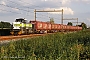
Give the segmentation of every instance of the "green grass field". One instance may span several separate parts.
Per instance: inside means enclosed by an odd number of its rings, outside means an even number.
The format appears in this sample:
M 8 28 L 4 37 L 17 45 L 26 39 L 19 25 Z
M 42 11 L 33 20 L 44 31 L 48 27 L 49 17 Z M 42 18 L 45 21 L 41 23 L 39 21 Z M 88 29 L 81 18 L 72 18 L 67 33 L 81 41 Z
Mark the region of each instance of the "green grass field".
M 34 38 L 27 39 L 23 39 L 18 41 L 13 41 L 7 44 L 5 44 L 1 46 L 0 47 L 0 58 L 1 56 L 0 60 L 83 60 L 90 59 L 90 31 L 88 30 L 86 31 L 81 31 L 73 33 L 69 33 L 65 34 L 58 33 L 50 35 L 42 36 Z

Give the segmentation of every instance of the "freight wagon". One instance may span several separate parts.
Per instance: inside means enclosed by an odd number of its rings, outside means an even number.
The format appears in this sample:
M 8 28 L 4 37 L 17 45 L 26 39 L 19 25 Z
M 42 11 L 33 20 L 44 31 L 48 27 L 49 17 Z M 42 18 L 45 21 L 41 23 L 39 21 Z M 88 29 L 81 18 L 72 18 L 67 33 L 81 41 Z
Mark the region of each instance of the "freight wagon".
M 47 22 L 35 21 L 30 21 L 31 24 L 34 24 L 34 32 L 38 33 L 36 32 L 41 33 L 56 32 L 67 31 L 77 31 L 82 30 L 82 27 L 75 26 L 71 26 L 59 24 L 52 24 Z
M 51 31 L 51 24 L 47 22 L 35 21 L 30 21 L 31 25 L 32 23 L 34 27 L 33 26 L 33 31 L 36 33 L 46 33 Z

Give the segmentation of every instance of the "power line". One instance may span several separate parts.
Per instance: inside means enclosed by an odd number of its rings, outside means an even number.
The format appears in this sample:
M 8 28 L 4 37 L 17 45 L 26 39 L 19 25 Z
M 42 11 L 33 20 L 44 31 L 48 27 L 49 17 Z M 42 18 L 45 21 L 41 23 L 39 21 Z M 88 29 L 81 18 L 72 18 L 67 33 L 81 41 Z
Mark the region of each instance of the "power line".
M 43 17 L 38 17 L 38 16 L 35 18 L 39 18 L 50 19 L 50 16 L 45 15 L 38 13 L 36 14 L 39 14 L 41 16 L 45 16 Z M 54 19 L 61 20 L 59 19 L 54 17 Z M 44 17 L 48 17 L 49 18 L 46 18 Z
M 50 19 L 50 16 L 47 15 L 44 15 L 40 13 L 36 13 L 39 14 L 39 16 L 44 16 L 44 17 L 38 17 L 38 16 L 36 18 L 44 18 L 44 19 Z M 54 19 L 60 20 L 60 19 L 54 17 Z M 45 18 L 45 17 L 47 17 Z M 48 17 L 48 18 L 47 18 Z
M 19 13 L 11 11 L 0 9 L 2 11 L 4 11 L 13 13 L 22 14 L 20 13 Z
M 32 13 L 34 13 L 29 11 L 30 10 L 26 10 L 18 8 L 13 7 L 8 5 L 0 4 L 2 6 L 3 6 L 16 9 L 21 10 L 22 10 L 29 13 L 29 12 Z M 5 11 L 15 13 L 17 12 L 15 12 L 5 10 L 2 11 Z M 27 16 L 30 16 L 28 13 Z M 20 14 L 22 13 L 18 13 L 16 14 Z
M 31 12 L 29 10 L 25 10 L 18 8 L 13 7 L 8 5 L 0 4 L 1 6 L 5 6 L 10 8 L 14 8 L 20 10 L 26 11 L 27 12 Z M 12 12 L 13 13 L 17 13 L 15 12 L 4 10 L 0 9 L 3 11 Z M 20 14 L 22 13 L 18 13 L 16 14 Z M 29 16 L 28 14 L 27 16 Z M 32 11 L 32 13 L 33 13 L 33 12 Z
M 19 5 L 20 6 L 19 4 L 9 0 L 6 0 L 16 5 Z M 24 8 L 34 9 L 35 8 L 25 7 L 27 6 L 22 6 Z
M 10 12 L 19 14 L 23 14 L 21 13 L 20 13 L 9 11 L 1 9 L 0 10 Z M 1 5 L 12 8 L 14 7 L 2 4 L 0 4 Z M 17 9 L 29 12 L 28 10 L 18 9 L 20 8 L 15 8 L 16 9 Z M 45 16 L 49 18 L 47 15 L 45 15 L 39 14 L 42 16 Z M 29 16 L 28 14 L 27 16 Z M 41 17 L 41 18 L 42 18 L 43 17 Z
M 14 8 L 20 10 L 28 12 L 30 12 L 30 11 L 18 8 L 14 7 L 8 5 L 0 4 L 1 6 L 5 6 L 10 8 Z M 32 12 L 31 11 L 31 13 L 32 13 Z
M 34 5 L 32 3 L 32 6 L 38 7 L 41 8 L 40 6 Z M 31 5 L 31 4 L 30 3 L 24 2 L 25 3 Z M 18 1 L 22 2 L 21 0 Z M 31 8 L 34 9 L 36 8 Z
M 22 15 L 24 13 L 19 13 L 11 11 L 0 9 L 2 11 L 4 11 L 12 13 L 21 14 Z M 26 15 L 29 16 L 31 15 Z
M 1 5 L 8 7 L 13 8 L 24 11 L 29 12 L 31 11 L 28 10 L 26 10 L 14 7 L 8 5 L 0 4 Z M 18 4 L 12 1 L 8 0 L 8 1 L 12 3 L 16 4 Z M 7 11 L 8 12 L 16 13 L 17 12 Z M 48 16 L 40 14 L 40 15 L 45 16 L 49 18 Z M 40 6 L 33 5 L 33 6 L 40 7 Z M 31 9 L 30 7 L 26 7 L 26 8 Z M 19 0 L 19 1 L 23 2 L 20 0 Z M 31 3 L 26 3 L 29 4 Z M 4 9 L 3 11 L 5 11 Z M 57 19 L 56 17 L 55 19 Z M 33 7 L 33 9 L 34 9 L 34 8 Z M 32 13 L 33 12 L 31 12 L 31 13 Z M 20 12 L 20 14 L 21 14 L 21 13 Z M 28 14 L 28 16 L 29 16 L 29 15 Z M 41 16 L 41 18 L 42 18 L 42 17 Z
M 9 0 L 11 3 L 18 4 L 14 2 Z M 29 7 L 25 7 L 29 9 L 33 9 Z M 40 6 L 33 5 L 37 7 L 40 7 Z M 18 0 L 22 2 L 21 0 Z M 30 3 L 27 3 L 27 4 L 30 4 Z M 43 16 L 42 14 L 39 14 Z M 47 18 L 48 16 L 46 16 Z M 55 19 L 57 19 L 56 17 Z M 26 2 L 23 2 L 26 3 Z M 28 11 L 29 11 L 29 10 Z M 45 16 L 45 15 L 44 15 Z M 42 18 L 42 17 L 41 18 Z
M 40 7 L 40 6 L 33 5 L 33 6 Z M 23 2 L 25 3 L 29 4 L 31 3 Z M 60 20 L 61 19 L 55 18 L 56 19 Z M 23 1 L 19 0 L 20 1 L 22 2 Z M 41 13 L 40 15 L 42 15 Z M 45 15 L 44 14 L 44 16 L 45 16 Z M 47 16 L 46 15 L 46 17 L 47 17 Z M 37 17 L 36 16 L 36 18 L 37 18 Z M 41 16 L 41 18 L 42 18 L 42 17 Z M 49 17 L 48 16 L 48 18 L 49 18 Z
M 10 0 L 8 0 L 7 1 L 15 4 L 16 5 L 20 5 Z
M 8 1 L 15 4 L 15 5 L 19 5 L 19 4 L 14 2 L 10 0 L 6 0 Z M 24 6 L 23 6 L 25 8 L 34 9 L 36 8 L 32 8 Z M 30 3 L 24 2 L 23 3 L 29 4 L 27 5 L 32 5 Z M 33 6 L 41 8 L 40 6 L 33 5 Z M 18 1 L 23 2 L 21 0 Z

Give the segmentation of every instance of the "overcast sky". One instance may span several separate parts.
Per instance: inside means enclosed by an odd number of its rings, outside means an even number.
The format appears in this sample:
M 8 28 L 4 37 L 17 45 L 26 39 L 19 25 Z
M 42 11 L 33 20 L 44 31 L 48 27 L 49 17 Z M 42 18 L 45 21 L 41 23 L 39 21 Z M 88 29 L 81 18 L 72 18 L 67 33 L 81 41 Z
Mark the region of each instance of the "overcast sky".
M 78 18 L 79 20 L 79 22 L 84 22 L 88 25 L 90 26 L 90 0 L 0 0 L 0 21 L 6 21 L 12 23 L 14 21 L 15 21 L 16 18 L 26 18 L 28 21 L 33 20 L 34 20 L 34 11 L 35 9 L 40 10 L 59 10 L 63 9 L 64 11 L 64 18 Z M 39 14 L 37 11 L 37 20 L 42 21 L 48 21 L 51 19 L 49 18 L 54 18 L 56 24 L 57 23 L 61 23 L 61 13 L 57 12 L 59 13 L 51 13 L 43 12 L 45 13 L 40 12 Z M 64 21 L 64 24 L 67 24 L 68 21 Z M 73 22 L 76 22 L 76 20 L 73 20 Z M 69 21 L 70 23 L 70 20 Z

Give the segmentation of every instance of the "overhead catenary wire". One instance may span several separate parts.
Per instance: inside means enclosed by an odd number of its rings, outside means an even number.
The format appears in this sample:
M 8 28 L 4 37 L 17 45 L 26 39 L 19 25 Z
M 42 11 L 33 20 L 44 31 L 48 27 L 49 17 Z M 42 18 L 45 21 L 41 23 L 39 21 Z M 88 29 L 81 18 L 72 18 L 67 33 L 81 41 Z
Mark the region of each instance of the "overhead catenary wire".
M 1 11 L 12 12 L 10 13 L 22 14 L 22 13 L 15 12 L 6 10 L 0 9 Z
M 42 7 L 34 5 L 32 5 L 40 8 Z M 25 3 L 31 5 L 30 3 L 24 2 Z M 39 14 L 42 16 L 43 16 L 43 15 L 44 14 Z M 32 9 L 32 8 L 27 7 L 27 8 Z M 44 16 L 48 17 L 49 16 L 44 15 Z M 23 2 L 20 0 L 19 0 L 19 1 Z M 34 7 L 33 9 L 35 9 Z M 37 16 L 36 18 L 38 18 Z M 37 12 L 37 14 L 38 14 L 38 13 Z M 39 18 L 40 18 L 40 17 L 39 16 Z M 41 18 L 42 18 L 43 17 L 41 17 Z
M 30 5 L 41 8 L 40 6 L 35 5 L 25 2 L 22 2 L 28 4 L 29 5 Z M 23 1 L 19 0 L 21 2 Z M 36 8 L 31 8 L 34 9 Z
M 27 10 L 22 9 L 14 7 L 8 5 L 0 4 L 2 6 L 8 7 L 9 8 L 21 10 L 29 13 L 29 12 L 32 13 L 34 13 Z M 6 10 L 0 9 L 3 11 L 7 11 L 8 12 L 20 14 L 24 14 L 25 13 L 15 12 Z M 31 16 L 29 14 L 26 16 Z
M 21 8 L 13 7 L 8 5 L 0 4 L 0 5 L 5 6 L 7 7 L 16 9 L 24 11 L 30 13 L 28 12 L 32 13 L 34 13 L 29 10 L 30 9 L 34 9 L 34 8 L 26 7 L 27 8 L 28 8 L 28 10 L 23 9 Z M 16 3 L 10 0 L 7 0 L 10 2 L 16 4 L 14 5 L 18 5 L 18 3 Z M 37 6 L 36 7 L 40 8 L 40 6 L 33 5 L 33 6 Z M 32 5 L 29 3 L 25 2 L 24 3 Z M 43 16 L 50 18 L 48 16 L 44 15 Z M 21 7 L 25 7 L 26 6 L 23 6 Z M 11 11 L 8 11 L 6 12 L 10 12 Z M 22 2 L 23 1 L 19 0 L 20 1 Z M 12 14 L 13 12 L 11 10 Z M 29 16 L 28 13 L 27 16 Z M 43 15 L 41 14 L 40 14 L 41 16 Z M 57 18 L 56 18 L 54 19 L 59 19 Z M 41 18 L 43 18 L 42 16 Z M 5 11 L 5 10 L 4 9 L 4 11 Z M 15 12 L 14 11 L 14 13 L 15 13 Z M 19 14 L 19 13 L 18 12 L 18 14 Z M 21 14 L 21 13 L 20 12 L 20 14 Z M 38 17 L 37 16 L 37 18 L 38 18 Z
M 32 13 L 34 13 L 29 11 L 30 10 L 26 10 L 14 7 L 8 5 L 0 4 L 1 6 L 5 6 L 10 8 L 14 8 L 20 10 Z M 10 12 L 9 10 L 8 12 Z M 28 14 L 27 16 L 29 16 Z M 4 11 L 5 11 L 5 10 L 4 9 Z M 12 12 L 12 11 L 11 10 L 11 12 Z
M 40 6 L 37 6 L 26 2 L 22 2 L 27 4 L 29 5 L 41 8 Z M 14 2 L 10 0 L 6 0 L 8 1 L 15 4 L 15 5 L 19 5 L 19 4 Z M 35 9 L 35 8 L 28 7 L 24 6 L 21 6 L 24 8 Z M 19 0 L 21 2 L 23 1 Z
M 39 13 L 36 14 L 40 14 L 38 15 L 43 17 L 38 17 L 38 16 L 35 18 L 40 18 L 49 19 L 50 20 L 51 19 L 50 16 L 41 14 Z M 56 20 L 61 20 L 58 18 L 52 17 Z M 45 17 L 44 18 L 44 16 L 45 16 Z M 46 17 L 48 18 L 45 18 Z
M 30 11 L 22 9 L 15 7 L 10 6 L 8 5 L 0 4 L 1 6 L 5 6 L 10 8 L 14 8 L 20 10 L 28 12 L 30 12 Z M 33 13 L 33 12 L 32 11 L 32 13 Z
M 24 13 L 21 13 L 10 11 L 2 9 L 0 9 L 2 11 L 4 11 L 12 13 L 18 14 L 22 15 Z M 31 15 L 27 15 L 25 16 L 29 16 Z
M 43 17 L 38 17 L 38 16 L 35 18 L 40 18 L 49 19 L 50 21 L 51 17 L 50 16 L 41 14 L 40 13 L 36 13 L 38 14 Z M 52 17 L 56 20 L 61 20 L 58 18 Z M 45 17 L 44 18 L 44 16 L 45 16 Z M 45 18 L 46 17 L 48 18 Z
M 40 8 L 42 7 L 34 5 L 32 5 Z M 24 2 L 25 3 L 31 5 L 30 3 Z M 27 7 L 27 8 L 32 9 L 32 8 Z M 48 16 L 44 15 L 45 16 L 49 18 Z M 20 0 L 19 0 L 19 1 L 23 2 Z M 41 14 L 40 14 L 40 15 L 44 16 Z M 54 18 L 57 19 L 59 18 Z M 33 9 L 35 9 L 34 7 Z M 38 14 L 38 13 L 37 12 L 37 14 Z M 37 17 L 36 16 L 36 18 L 37 18 Z M 41 18 L 42 18 L 42 17 L 41 16 Z
M 12 3 L 16 5 L 19 5 L 20 6 L 18 3 L 14 2 L 10 0 L 7 0 L 7 1 Z M 35 8 L 25 7 L 27 6 L 22 6 L 20 7 L 29 9 L 33 9 Z

